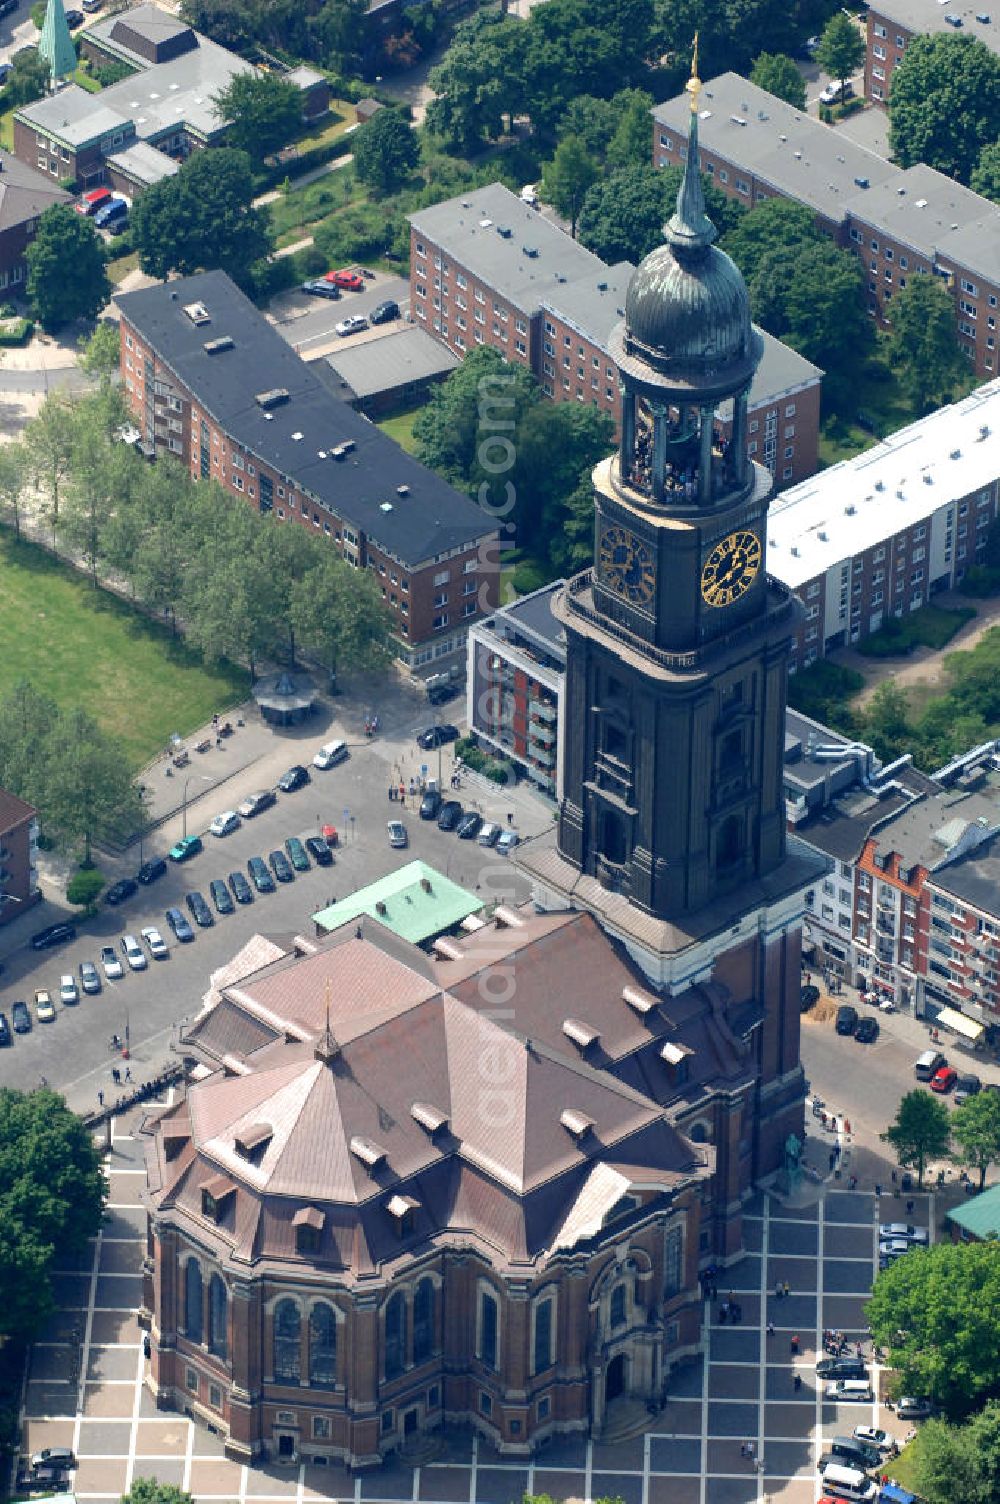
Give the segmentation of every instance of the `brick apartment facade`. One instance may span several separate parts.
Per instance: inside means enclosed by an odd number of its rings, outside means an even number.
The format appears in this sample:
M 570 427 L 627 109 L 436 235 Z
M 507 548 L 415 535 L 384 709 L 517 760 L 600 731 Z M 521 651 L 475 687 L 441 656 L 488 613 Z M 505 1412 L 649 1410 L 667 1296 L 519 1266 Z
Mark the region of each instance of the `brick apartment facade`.
M 487 345 L 530 370 L 552 400 L 588 403 L 619 422 L 620 402 L 618 369 L 607 349 L 610 333 L 623 317 L 627 286 L 635 269 L 628 261 L 609 267 L 501 185 L 494 184 L 411 216 L 410 292 L 413 317 L 460 357 L 477 345 Z M 822 371 L 778 341 L 765 334 L 765 353 L 750 393 L 751 428 L 758 438 L 749 451 L 770 467 L 777 486 L 792 484 L 814 472 L 817 464 Z M 764 439 L 778 435 L 782 410 L 792 403 L 796 420 L 774 445 Z M 719 422 L 727 441 L 731 434 L 731 416 L 723 409 Z
M 948 0 L 943 5 L 934 0 L 876 0 L 867 13 L 864 77 L 865 98 L 884 109 L 890 97 L 893 73 L 903 60 L 906 50 L 916 35 L 941 33 L 975 37 L 982 41 L 994 52 L 1000 52 L 1000 19 L 991 9 L 985 9 L 980 0 Z
M 37 810 L 14 795 L 0 788 L 0 926 L 15 919 L 27 909 L 41 900 L 37 868 L 39 825 Z
M 891 326 L 891 298 L 913 275 L 932 274 L 942 278 L 954 295 L 958 341 L 979 378 L 989 380 L 999 371 L 996 340 L 1000 295 L 1000 219 L 993 204 L 923 164 L 903 170 L 731 72 L 708 82 L 702 94 L 699 155 L 702 171 L 728 196 L 750 208 L 773 196 L 792 198 L 813 210 L 819 228 L 859 257 L 866 274 L 866 307 L 885 328 Z M 684 118 L 690 103 L 686 94 L 655 108 L 652 157 L 656 166 L 681 166 L 686 154 Z
M 374 426 L 332 395 L 224 274 L 210 273 L 121 298 L 121 368 L 126 397 L 149 448 L 178 457 L 195 479 L 210 479 L 254 509 L 326 537 L 352 567 L 372 570 L 393 621 L 401 660 L 414 669 L 463 651 L 469 623 L 497 604 L 499 567 L 496 529 L 480 508 L 410 458 Z M 263 371 L 285 385 L 257 393 Z
M 6 153 L 0 153 L 0 291 L 10 288 L 16 290 L 23 286 L 26 275 L 26 250 L 35 234 L 41 214 L 54 204 L 67 202 L 70 196 L 36 171 Z

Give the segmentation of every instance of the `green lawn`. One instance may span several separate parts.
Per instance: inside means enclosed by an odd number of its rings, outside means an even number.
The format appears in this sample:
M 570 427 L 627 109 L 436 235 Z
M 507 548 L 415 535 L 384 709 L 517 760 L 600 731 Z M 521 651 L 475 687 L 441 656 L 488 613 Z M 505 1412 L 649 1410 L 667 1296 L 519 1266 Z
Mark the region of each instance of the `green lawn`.
M 948 609 L 927 605 L 899 619 L 891 617 L 879 631 L 875 632 L 858 644 L 858 651 L 866 656 L 878 658 L 901 656 L 909 653 L 915 646 L 926 646 L 935 650 L 943 648 L 954 636 L 962 626 L 976 615 L 975 609 L 968 607 Z
M 377 425 L 408 453 L 413 454 L 417 451 L 413 435 L 413 424 L 421 409 L 419 406 L 379 419 Z
M 0 147 L 13 153 L 13 108 L 0 114 Z
M 347 207 L 366 201 L 368 194 L 363 185 L 357 183 L 350 166 L 324 175 L 309 185 L 298 188 L 292 187 L 268 207 L 272 226 L 279 247 L 296 242 L 312 232 L 320 222 Z
M 0 695 L 5 695 L 20 679 L 29 679 L 38 690 L 52 697 L 62 707 L 81 705 L 120 741 L 137 769 L 163 748 L 174 731 L 184 735 L 206 722 L 212 714 L 239 703 L 247 693 L 247 674 L 230 667 L 206 668 L 197 655 L 117 598 L 91 586 L 83 577 L 31 543 L 18 543 L 6 533 L 0 535 L 0 641 L 5 645 L 0 663 Z
M 139 262 L 139 253 L 135 251 L 109 261 L 106 266 L 107 273 L 110 280 L 116 286 L 120 284 L 128 273 L 138 268 Z

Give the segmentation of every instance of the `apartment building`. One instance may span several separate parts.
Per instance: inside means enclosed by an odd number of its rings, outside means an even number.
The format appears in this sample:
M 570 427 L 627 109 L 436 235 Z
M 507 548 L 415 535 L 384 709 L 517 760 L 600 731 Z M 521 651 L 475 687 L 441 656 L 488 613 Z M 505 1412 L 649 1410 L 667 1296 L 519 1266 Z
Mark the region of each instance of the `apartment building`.
M 41 900 L 37 860 L 40 828 L 37 811 L 23 800 L 0 788 L 0 926 L 18 917 L 27 909 Z
M 867 12 L 864 80 L 865 98 L 884 109 L 890 96 L 893 73 L 903 60 L 907 48 L 915 36 L 938 33 L 972 36 L 982 41 L 994 52 L 1000 52 L 1000 17 L 985 8 L 982 0 L 876 0 Z
M 498 599 L 499 547 L 495 524 L 470 500 L 412 458 L 361 414 L 334 396 L 226 275 L 217 270 L 120 296 L 122 377 L 125 394 L 145 442 L 154 453 L 175 455 L 195 478 L 213 479 L 230 494 L 259 511 L 326 537 L 348 564 L 373 571 L 394 624 L 399 658 L 412 669 L 464 652 L 469 624 L 494 610 Z
M 627 286 L 635 269 L 628 261 L 609 266 L 497 182 L 411 215 L 411 307 L 415 320 L 460 357 L 477 345 L 487 345 L 532 371 L 551 400 L 590 403 L 619 422 L 618 368 L 608 352 L 611 332 L 623 318 Z M 817 462 L 822 370 L 762 330 L 766 349 L 749 395 L 749 428 L 756 438 L 749 448 L 757 459 L 768 464 L 778 486 L 791 484 L 815 472 Z M 731 413 L 725 409 L 719 415 L 725 438 L 730 438 Z M 795 422 L 785 421 L 784 410 L 792 405 Z
M 926 273 L 941 277 L 954 295 L 958 342 L 980 378 L 989 379 L 998 372 L 995 322 L 1000 290 L 1000 212 L 994 204 L 922 164 L 904 171 L 732 72 L 711 80 L 702 91 L 699 133 L 701 170 L 725 193 L 750 208 L 774 195 L 797 200 L 813 210 L 819 227 L 858 256 L 866 272 L 867 310 L 884 325 L 891 324 L 890 301 L 910 276 Z M 656 166 L 677 166 L 685 160 L 689 96 L 685 93 L 654 109 L 653 158 Z
M 768 569 L 802 598 L 807 614 L 797 633 L 790 671 L 806 667 L 836 647 L 853 644 L 878 629 L 890 616 L 900 617 L 925 604 L 937 592 L 958 586 L 968 568 L 983 558 L 988 532 L 1000 506 L 1000 380 L 994 380 L 955 404 L 942 408 L 852 459 L 843 461 L 780 495 L 771 505 L 768 520 Z
M 927 1003 L 947 1011 L 944 1022 L 974 1044 L 985 1030 L 1000 1030 L 1000 835 L 992 834 L 973 849 L 928 878 L 930 925 L 927 971 L 924 984 Z
M 559 580 L 519 599 L 473 625 L 469 632 L 467 662 L 467 715 L 469 728 L 480 744 L 517 763 L 535 785 L 558 799 L 562 798 L 562 718 L 566 662 L 565 633 L 551 611 L 552 600 L 566 582 Z
M 68 202 L 70 196 L 49 179 L 6 153 L 0 153 L 0 290 L 22 287 L 26 276 L 26 250 L 35 234 L 41 215 L 54 204 Z

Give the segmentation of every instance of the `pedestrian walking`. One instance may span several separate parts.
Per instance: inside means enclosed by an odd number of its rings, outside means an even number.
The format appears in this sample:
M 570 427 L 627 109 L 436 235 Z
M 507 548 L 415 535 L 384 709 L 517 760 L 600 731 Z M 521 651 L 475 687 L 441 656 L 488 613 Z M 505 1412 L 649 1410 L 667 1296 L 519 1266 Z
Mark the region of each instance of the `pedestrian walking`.
M 388 789 L 388 798 L 390 802 L 394 802 L 396 798 L 396 790 L 394 786 L 390 785 Z
M 104 1105 L 104 1093 L 102 1089 L 97 1092 L 99 1105 L 102 1109 Z
M 117 1067 L 112 1067 L 112 1077 L 114 1084 L 119 1085 L 121 1084 L 121 1070 Z
M 130 1067 L 126 1067 L 124 1079 L 125 1082 L 128 1083 L 132 1081 L 131 1071 Z
M 775 1334 L 775 1327 L 773 1322 L 769 1321 L 767 1324 L 766 1332 L 768 1337 L 773 1337 Z
M 781 1281 L 776 1281 L 774 1292 L 776 1299 L 781 1299 L 783 1295 L 783 1287 Z
M 788 1281 L 786 1280 L 783 1285 L 783 1293 L 785 1298 L 788 1298 L 790 1294 L 790 1286 Z
M 876 1183 L 874 1188 L 876 1197 L 877 1198 L 881 1197 L 882 1191 L 882 1187 L 880 1183 Z
M 507 824 L 509 828 L 513 826 L 514 817 L 512 811 L 507 811 Z
M 798 1335 L 793 1335 L 791 1339 L 790 1348 L 792 1355 L 798 1355 L 800 1350 L 800 1340 Z
M 746 1458 L 747 1454 L 747 1446 L 745 1442 L 741 1444 L 740 1453 L 741 1451 L 741 1458 Z

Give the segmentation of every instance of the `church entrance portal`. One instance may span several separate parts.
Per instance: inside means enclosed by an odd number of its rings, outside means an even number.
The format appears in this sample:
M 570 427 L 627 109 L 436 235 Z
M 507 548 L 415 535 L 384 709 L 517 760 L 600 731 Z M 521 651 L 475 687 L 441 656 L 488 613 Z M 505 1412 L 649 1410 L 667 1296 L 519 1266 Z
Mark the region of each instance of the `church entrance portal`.
M 606 1371 L 605 1384 L 605 1405 L 609 1405 L 625 1392 L 626 1382 L 626 1366 L 627 1360 L 625 1354 L 618 1354 L 610 1363 Z

